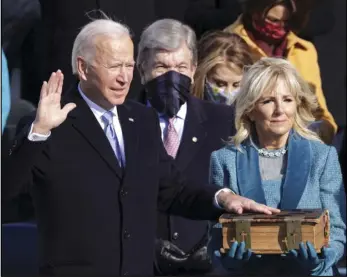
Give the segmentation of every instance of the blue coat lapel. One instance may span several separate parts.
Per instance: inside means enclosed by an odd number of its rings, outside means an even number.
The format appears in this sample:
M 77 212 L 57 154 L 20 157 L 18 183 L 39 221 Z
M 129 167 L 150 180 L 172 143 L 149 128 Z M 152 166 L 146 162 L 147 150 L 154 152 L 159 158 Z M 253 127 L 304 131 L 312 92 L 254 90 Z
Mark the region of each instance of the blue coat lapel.
M 289 139 L 288 148 L 288 159 L 284 185 L 283 186 L 283 190 L 280 208 L 284 210 L 285 209 L 293 209 L 297 208 L 302 195 L 307 183 L 308 178 L 311 168 L 312 154 L 310 144 L 308 140 L 303 138 L 296 134 L 291 134 Z
M 237 169 L 237 180 L 239 191 L 241 196 L 249 198 L 259 203 L 266 204 L 264 193 L 261 182 L 261 178 L 260 174 L 258 152 L 249 144 L 251 143 L 246 142 L 243 147 L 243 152 L 237 151 L 236 161 Z
M 309 141 L 292 132 L 290 133 L 288 144 L 288 156 L 287 167 L 283 187 L 280 208 L 283 209 L 293 209 L 297 208 L 307 183 L 308 178 L 311 168 L 312 153 Z M 237 151 L 236 161 L 237 171 L 237 178 L 238 188 L 241 196 L 252 199 L 259 203 L 266 204 L 261 178 L 259 166 L 259 158 L 257 150 L 247 141 L 242 146 L 244 152 Z

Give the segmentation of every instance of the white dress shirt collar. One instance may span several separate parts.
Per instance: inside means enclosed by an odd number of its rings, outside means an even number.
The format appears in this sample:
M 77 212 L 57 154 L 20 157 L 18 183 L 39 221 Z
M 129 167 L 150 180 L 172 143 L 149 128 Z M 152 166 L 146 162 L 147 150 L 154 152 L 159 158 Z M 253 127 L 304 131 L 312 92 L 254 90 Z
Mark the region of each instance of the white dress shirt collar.
M 180 108 L 176 116 L 177 117 L 182 119 L 185 120 L 187 113 L 187 103 L 185 102 Z

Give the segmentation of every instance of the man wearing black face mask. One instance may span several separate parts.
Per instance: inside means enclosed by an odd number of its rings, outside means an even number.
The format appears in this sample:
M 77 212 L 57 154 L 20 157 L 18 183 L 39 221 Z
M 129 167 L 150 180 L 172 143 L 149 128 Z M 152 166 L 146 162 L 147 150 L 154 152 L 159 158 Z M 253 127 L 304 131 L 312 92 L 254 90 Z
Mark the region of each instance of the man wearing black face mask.
M 175 159 L 176 165 L 191 182 L 199 184 L 207 184 L 209 180 L 209 164 L 211 152 L 223 146 L 223 140 L 234 134 L 234 118 L 233 107 L 215 104 L 195 98 L 190 93 L 197 62 L 196 37 L 191 28 L 178 21 L 169 19 L 164 19 L 155 22 L 143 31 L 138 49 L 137 63 L 146 95 L 145 104 L 157 111 L 162 133 L 162 139 L 167 152 Z M 208 221 L 195 221 L 176 216 L 171 216 L 158 212 L 158 223 L 156 245 L 156 275 L 185 275 L 206 274 L 212 269 L 211 256 L 207 253 L 208 233 Z
M 156 109 L 158 113 L 169 118 L 174 118 L 178 113 L 181 107 L 181 106 L 185 104 L 189 97 L 190 88 L 191 84 L 191 79 L 187 76 L 173 70 L 171 70 L 149 81 L 145 85 L 145 94 L 147 99 L 152 106 Z

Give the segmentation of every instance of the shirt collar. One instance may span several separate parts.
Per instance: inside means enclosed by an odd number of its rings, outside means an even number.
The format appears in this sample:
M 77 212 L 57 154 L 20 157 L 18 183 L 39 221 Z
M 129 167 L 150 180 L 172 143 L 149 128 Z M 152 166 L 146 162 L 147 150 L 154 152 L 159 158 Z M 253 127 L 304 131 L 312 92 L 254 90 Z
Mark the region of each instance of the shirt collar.
M 104 113 L 108 111 L 98 105 L 89 99 L 83 92 L 80 86 L 80 84 L 78 84 L 78 90 L 80 94 L 87 104 L 92 111 L 97 117 L 101 118 Z M 117 108 L 117 106 L 115 106 L 110 110 L 113 114 L 113 116 L 118 117 Z
M 184 120 L 185 120 L 187 112 L 187 102 L 185 102 L 180 108 L 176 116 L 176 117 L 181 119 Z M 147 105 L 148 107 L 152 107 L 149 101 L 147 99 Z M 161 113 L 158 113 L 159 117 L 165 117 L 165 115 Z
M 181 120 L 185 120 L 187 112 L 187 103 L 185 102 L 180 108 L 176 116 L 177 117 L 183 119 Z

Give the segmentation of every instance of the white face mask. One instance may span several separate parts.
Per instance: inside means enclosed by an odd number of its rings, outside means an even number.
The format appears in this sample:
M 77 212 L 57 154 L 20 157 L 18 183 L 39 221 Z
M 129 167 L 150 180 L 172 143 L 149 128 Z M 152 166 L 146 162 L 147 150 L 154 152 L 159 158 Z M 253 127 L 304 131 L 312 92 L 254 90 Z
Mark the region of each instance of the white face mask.
M 223 89 L 218 87 L 213 84 L 212 84 L 206 80 L 206 84 L 205 95 L 206 100 L 212 101 L 218 103 L 229 105 L 233 104 L 234 101 L 239 92 L 238 88 L 230 92 L 226 91 Z

